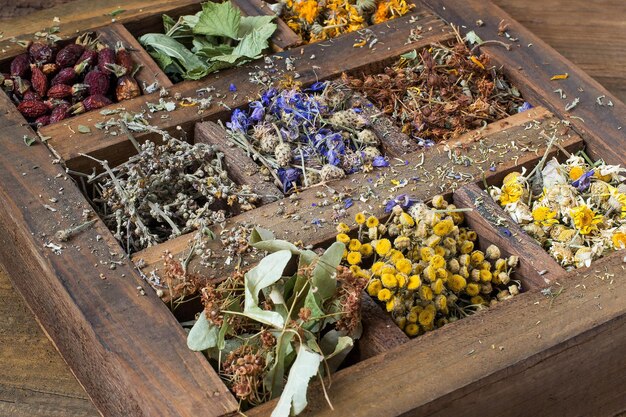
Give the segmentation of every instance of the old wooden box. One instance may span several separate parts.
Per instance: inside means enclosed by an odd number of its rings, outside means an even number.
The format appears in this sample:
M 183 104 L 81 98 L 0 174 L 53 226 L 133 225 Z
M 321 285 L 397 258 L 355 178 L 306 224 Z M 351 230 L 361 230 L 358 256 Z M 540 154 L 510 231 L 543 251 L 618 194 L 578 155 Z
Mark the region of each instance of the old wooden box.
M 89 134 L 77 134 L 77 125 L 92 126 L 106 117 L 95 111 L 40 129 L 48 145 L 25 146 L 23 136 L 36 136 L 8 98 L 1 94 L 2 110 L 0 117 L 0 261 L 97 407 L 106 416 L 226 416 L 237 412 L 237 402 L 203 356 L 187 349 L 183 328 L 100 221 L 68 242 L 57 255 L 51 249 L 56 231 L 76 225 L 91 208 L 75 182 L 65 173 L 63 165 L 75 172 L 91 172 L 97 166 L 86 154 L 118 165 L 136 151 L 125 135 L 110 136 L 95 128 Z M 485 242 L 493 242 L 521 259 L 520 276 L 527 292 L 493 308 L 410 341 L 371 300 L 363 305 L 365 333 L 359 345 L 358 362 L 336 373 L 329 391 L 334 411 L 327 406 L 320 386 L 312 387 L 306 415 L 611 415 L 626 410 L 626 290 L 624 253 L 616 253 L 568 274 L 523 232 L 512 236 L 502 233 L 491 210 L 475 209 L 467 219 Z M 353 48 L 359 34 L 348 34 L 329 42 L 298 46 L 298 38 L 283 22 L 272 40 L 276 56 L 296 58 L 296 70 L 304 84 L 338 77 L 344 72 L 377 72 L 404 53 L 455 38 L 449 23 L 459 26 L 461 34 L 473 30 L 483 39 L 499 39 L 511 45 L 510 50 L 487 42 L 482 48 L 536 108 L 467 133 L 454 143 L 427 150 L 408 150 L 390 139 L 386 153 L 407 159 L 410 167 L 422 162 L 423 173 L 447 163 L 449 148 L 471 155 L 477 142 L 498 154 L 496 173 L 478 165 L 464 168 L 470 180 L 415 185 L 410 193 L 425 200 L 437 193 L 450 192 L 457 205 L 470 208 L 481 191 L 483 170 L 490 185 L 520 165 L 530 166 L 542 156 L 546 146 L 545 134 L 557 135 L 562 148 L 570 151 L 585 148 L 590 156 L 625 165 L 626 106 L 492 3 L 475 0 L 421 0 L 411 14 L 371 28 L 379 42 L 375 48 Z M 120 39 L 134 47 L 135 60 L 145 65 L 140 77 L 148 83 L 154 79 L 182 98 L 210 85 L 223 92 L 234 82 L 241 94 L 226 96 L 223 106 L 214 105 L 203 111 L 193 107 L 180 107 L 167 118 L 153 121 L 168 132 L 184 131 L 189 140 L 208 140 L 223 147 L 223 140 L 213 125 L 202 123 L 220 120 L 259 92 L 260 86 L 250 83 L 248 73 L 258 62 L 173 86 L 134 38 L 159 26 L 162 13 L 180 15 L 200 10 L 197 1 L 179 0 L 171 2 L 125 1 L 125 11 L 112 21 L 109 6 L 61 24 L 64 38 L 95 29 L 110 39 Z M 318 246 L 335 238 L 333 222 L 325 223 L 315 234 L 303 232 L 300 225 L 332 216 L 331 207 L 311 206 L 316 191 L 304 190 L 297 205 L 280 200 L 228 220 L 227 226 L 248 220 L 275 231 L 279 237 Z M 10 37 L 26 40 L 51 22 L 34 22 L 21 26 L 13 22 L 0 43 L 4 64 L 22 50 Z M 144 274 L 158 269 L 164 249 L 178 255 L 187 248 L 187 235 L 132 255 L 134 260 L 141 259 Z M 253 173 L 256 164 L 225 146 L 231 176 L 254 187 L 261 186 Z M 337 191 L 353 188 L 368 178 L 357 174 L 331 184 Z M 238 0 L 238 5 L 249 15 L 269 12 L 262 2 Z M 125 102 L 123 106 L 140 111 L 147 101 L 158 101 L 158 92 Z M 575 108 L 567 111 L 555 88 L 581 100 Z M 515 138 L 528 146 L 509 153 L 498 151 L 500 145 Z M 247 415 L 269 415 L 271 403 L 250 410 Z M 545 297 L 541 289 L 562 287 L 559 298 Z M 498 37 L 498 27 L 503 20 L 514 39 Z M 554 85 L 551 76 L 567 72 L 570 77 Z M 403 178 L 406 169 L 398 166 L 389 178 Z M 135 135 L 139 142 L 154 138 L 149 132 Z M 419 36 L 409 43 L 406 38 L 419 26 Z M 355 198 L 352 215 L 365 206 Z M 383 216 L 380 204 L 367 208 Z M 228 272 L 219 268 L 207 272 L 219 276 Z M 613 106 L 597 104 L 601 96 Z M 298 228 L 294 228 L 294 213 L 299 214 Z M 219 242 L 215 244 L 216 257 L 221 256 Z M 275 215 L 283 204 L 284 215 Z

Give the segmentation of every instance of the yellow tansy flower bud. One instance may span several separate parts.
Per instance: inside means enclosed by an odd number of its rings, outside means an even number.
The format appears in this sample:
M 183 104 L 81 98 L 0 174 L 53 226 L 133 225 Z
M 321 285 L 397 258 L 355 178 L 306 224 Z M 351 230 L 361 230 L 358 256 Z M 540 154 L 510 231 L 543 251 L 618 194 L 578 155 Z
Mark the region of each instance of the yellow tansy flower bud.
M 380 290 L 377 295 L 379 301 L 385 302 L 389 300 L 390 300 L 392 295 L 390 290 L 385 288 L 384 288 Z
M 462 276 L 458 274 L 454 274 L 448 281 L 447 285 L 450 290 L 456 293 L 458 293 L 465 289 L 465 288 L 467 284 L 466 279 Z
M 402 274 L 397 274 L 395 275 L 398 285 L 399 288 L 404 288 L 407 284 L 407 279 L 406 275 Z
M 415 222 L 413 218 L 407 213 L 404 212 L 400 214 L 400 222 L 403 226 L 408 227 L 413 227 L 415 224 Z
M 436 282 L 431 283 L 431 288 L 434 294 L 438 295 L 441 294 L 444 288 L 444 284 L 442 279 L 440 278 L 435 281 Z
M 350 242 L 350 238 L 347 234 L 343 233 L 339 233 L 336 237 L 336 239 L 337 241 L 346 245 L 348 245 Z
M 373 264 L 371 268 L 372 273 L 376 276 L 380 276 L 382 272 L 382 270 L 386 263 L 379 261 Z
M 480 291 L 480 285 L 476 283 L 473 282 L 466 285 L 465 292 L 471 297 L 478 295 Z
M 446 263 L 444 258 L 440 255 L 435 255 L 431 257 L 429 261 L 429 265 L 436 269 L 445 267 Z
M 373 297 L 376 297 L 382 289 L 382 284 L 380 280 L 378 279 L 374 279 L 369 282 L 367 289 L 369 295 Z
M 361 242 L 357 239 L 351 239 L 348 245 L 348 249 L 351 251 L 359 251 L 361 246 Z
M 366 226 L 369 228 L 376 227 L 379 225 L 379 221 L 376 217 L 372 216 L 370 216 L 366 221 Z
M 397 287 L 398 286 L 398 282 L 396 278 L 396 275 L 392 274 L 383 274 L 381 278 L 382 285 L 386 288 L 393 289 Z
M 396 269 L 400 272 L 406 274 L 407 274 L 411 273 L 412 269 L 412 264 L 410 260 L 406 259 L 399 259 L 395 264 Z
M 361 263 L 361 256 L 360 252 L 350 251 L 347 256 L 347 260 L 350 265 L 356 265 L 360 263 Z
M 370 257 L 373 253 L 373 247 L 371 246 L 372 245 L 368 243 L 366 244 L 362 244 L 359 250 L 360 250 L 361 254 L 364 258 L 366 258 Z
M 365 223 L 366 222 L 366 218 L 364 214 L 365 213 L 360 212 L 355 215 L 355 222 L 360 225 Z
M 347 224 L 343 223 L 339 223 L 336 227 L 337 232 L 340 233 L 345 234 L 349 232 L 350 231 L 350 227 Z
M 433 226 L 433 233 L 438 236 L 442 237 L 447 235 L 451 232 L 454 225 L 453 221 L 450 219 L 446 219 L 438 222 Z
M 411 323 L 406 325 L 404 330 L 408 337 L 414 337 L 418 335 L 419 333 L 419 326 L 415 323 Z
M 375 247 L 376 253 L 380 256 L 384 256 L 388 254 L 391 249 L 391 242 L 387 239 L 381 239 L 377 241 L 376 242 Z
M 409 281 L 407 287 L 408 290 L 412 290 L 413 291 L 418 289 L 421 285 L 421 280 L 419 276 L 417 275 L 413 275 L 409 277 Z

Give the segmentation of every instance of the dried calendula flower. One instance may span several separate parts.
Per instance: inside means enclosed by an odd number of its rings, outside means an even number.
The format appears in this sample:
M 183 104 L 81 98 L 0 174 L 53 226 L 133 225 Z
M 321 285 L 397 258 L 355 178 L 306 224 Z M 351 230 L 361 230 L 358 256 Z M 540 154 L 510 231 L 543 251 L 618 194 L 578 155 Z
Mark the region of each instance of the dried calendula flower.
M 352 255 L 347 251 L 343 262 L 371 277 L 367 289 L 368 293 L 383 304 L 386 311 L 390 313 L 395 323 L 411 337 L 430 331 L 467 315 L 496 301 L 499 293 L 508 289 L 511 281 L 510 276 L 519 261 L 514 257 L 504 258 L 499 248 L 492 244 L 484 252 L 476 248 L 479 240 L 475 232 L 462 225 L 462 215 L 452 218 L 452 214 L 462 214 L 463 210 L 449 203 L 440 195 L 432 199 L 438 210 L 421 203 L 406 207 L 410 214 L 399 205 L 389 208 L 390 216 L 384 226 L 378 218 L 358 213 L 355 220 L 358 227 L 357 237 L 352 239 L 341 233 L 336 236 L 339 241 L 345 241 L 353 250 L 360 245 L 359 251 L 368 244 L 373 248 L 372 260 Z M 371 239 L 371 229 L 377 230 L 375 239 Z

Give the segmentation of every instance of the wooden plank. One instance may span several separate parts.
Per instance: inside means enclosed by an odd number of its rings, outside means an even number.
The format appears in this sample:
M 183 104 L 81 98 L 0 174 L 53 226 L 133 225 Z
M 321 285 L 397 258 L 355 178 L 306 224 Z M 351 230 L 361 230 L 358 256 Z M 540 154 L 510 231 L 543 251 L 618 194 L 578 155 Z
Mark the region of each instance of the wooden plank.
M 234 146 L 228 138 L 225 130 L 220 126 L 213 122 L 204 122 L 196 124 L 194 138 L 195 142 L 204 143 L 211 145 L 224 154 L 224 160 L 226 168 L 232 180 L 241 185 L 246 185 L 250 186 L 251 190 L 261 196 L 261 202 L 264 204 L 275 201 L 283 197 L 283 193 L 272 183 L 263 180 L 258 165 L 253 161 L 239 148 Z
M 365 174 L 353 174 L 347 178 L 330 183 L 328 188 L 310 188 L 299 193 L 296 198 L 265 205 L 255 210 L 254 223 L 274 231 L 277 237 L 293 241 L 302 240 L 304 244 L 320 245 L 333 240 L 336 234 L 335 223 L 346 219 L 349 223 L 356 212 L 365 211 L 381 218 L 385 217 L 385 199 L 401 194 L 407 194 L 426 201 L 435 194 L 453 191 L 465 183 L 482 181 L 483 172 L 489 177 L 499 178 L 512 170 L 541 156 L 546 144 L 545 134 L 556 135 L 560 143 L 569 150 L 579 149 L 582 141 L 579 136 L 566 129 L 544 108 L 536 108 L 489 125 L 484 130 L 468 132 L 452 143 L 443 143 L 427 151 L 405 155 L 406 163 L 394 162 L 391 168 L 378 170 Z M 192 235 L 185 235 L 134 254 L 133 259 L 144 264 L 144 272 L 149 273 L 160 268 L 163 251 L 168 250 L 178 258 L 187 249 Z M 232 268 L 221 261 L 227 258 L 218 241 L 207 242 L 216 257 L 215 267 L 211 270 L 201 269 L 202 274 L 211 279 L 227 274 Z M 331 204 L 324 205 L 324 201 L 336 198 L 341 193 L 352 198 L 353 206 L 341 214 Z M 242 215 L 228 220 L 224 227 L 228 228 L 239 223 L 250 223 L 250 216 Z M 389 187 L 396 181 L 407 185 L 395 191 L 389 191 Z M 199 267 L 192 260 L 190 270 Z M 515 148 L 508 145 L 513 139 L 517 144 Z M 473 160 L 473 164 L 465 165 L 466 160 Z M 337 199 L 338 204 L 343 205 L 342 199 Z M 246 262 L 253 263 L 255 259 L 251 258 Z M 489 170 L 493 165 L 495 172 Z M 364 195 L 364 202 L 359 198 Z M 436 175 L 443 176 L 439 180 Z
M 380 355 L 333 374 L 332 389 L 327 391 L 335 411 L 330 410 L 319 385 L 309 389 L 308 406 L 302 416 L 349 416 L 372 415 L 399 416 L 475 416 L 582 415 L 615 415 L 626 410 L 626 399 L 622 387 L 626 382 L 626 354 L 626 299 L 619 294 L 626 294 L 626 281 L 623 277 L 623 253 L 615 253 L 602 260 L 602 272 L 596 272 L 594 267 L 581 269 L 571 273 L 564 279 L 563 292 L 557 298 L 547 297 L 538 292 L 527 292 L 487 310 L 445 326 Z M 276 402 L 269 402 L 246 413 L 251 417 L 268 415 Z
M 470 207 L 474 211 L 465 213 L 465 217 L 468 224 L 479 236 L 481 240 L 486 241 L 490 244 L 494 244 L 502 250 L 519 257 L 519 264 L 515 271 L 522 279 L 522 288 L 526 290 L 533 290 L 547 287 L 557 281 L 561 282 L 566 272 L 536 241 L 522 230 L 487 193 L 475 184 L 467 184 L 456 191 L 453 196 L 455 204 L 459 207 Z
M 496 0 L 495 3 L 533 33 L 546 42 L 561 54 L 599 82 L 622 101 L 626 102 L 626 32 L 626 22 L 623 17 L 626 13 L 626 3 L 620 0 L 603 0 L 601 5 L 583 0 L 560 1 L 530 0 L 522 2 L 515 0 Z
M 167 76 L 139 43 L 135 37 L 121 24 L 115 24 L 101 29 L 98 32 L 102 40 L 113 48 L 119 41 L 130 51 L 134 63 L 142 66 L 135 76 L 141 89 L 143 94 L 146 94 L 145 87 L 157 82 L 160 87 L 170 88 L 173 84 Z
M 89 0 L 78 0 L 48 9 L 42 10 L 28 15 L 2 22 L 2 28 L 3 36 L 0 40 L 0 60 L 8 59 L 23 52 L 23 48 L 11 40 L 32 40 L 32 34 L 47 28 L 58 26 L 60 31 L 55 34 L 63 39 L 73 38 L 81 33 L 97 29 L 115 22 L 125 24 L 140 23 L 151 16 L 159 16 L 163 13 L 170 13 L 174 10 L 190 10 L 198 8 L 199 0 L 125 0 L 122 5 L 119 0 L 100 0 L 96 2 Z M 110 13 L 121 8 L 125 11 L 112 18 Z M 58 18 L 61 22 L 55 22 L 54 18 Z
M 358 361 L 362 361 L 401 345 L 409 341 L 409 337 L 394 323 L 389 314 L 383 311 L 383 307 L 376 303 L 368 294 L 364 292 L 361 305 L 361 310 L 363 325 L 363 332 L 361 337 L 357 342 Z
M 59 417 L 100 416 L 98 412 L 55 348 L 38 325 L 33 314 L 19 295 L 13 288 L 6 273 L 0 269 L 0 317 L 0 354 L 0 415 L 16 417 Z
M 312 44 L 273 55 L 274 73 L 267 73 L 267 77 L 276 79 L 295 73 L 286 66 L 287 59 L 293 60 L 294 69 L 299 75 L 298 81 L 305 85 L 339 76 L 343 71 L 379 71 L 401 54 L 414 49 L 419 49 L 434 42 L 444 42 L 453 38 L 450 28 L 429 13 L 418 10 L 412 14 L 394 20 L 388 24 L 372 26 L 372 33 L 379 41 L 376 47 L 363 49 L 351 47 L 361 35 L 355 32 L 341 37 L 333 41 Z M 177 106 L 176 110 L 168 113 L 166 118 L 160 118 L 158 113 L 154 113 L 151 123 L 176 135 L 177 125 L 187 132 L 189 136 L 193 135 L 193 125 L 199 121 L 212 121 L 228 117 L 231 109 L 243 106 L 258 96 L 263 87 L 251 80 L 250 73 L 259 73 L 259 61 L 252 64 L 211 75 L 199 81 L 190 81 L 177 84 L 170 89 L 170 96 L 198 98 L 200 89 L 215 88 L 215 92 L 202 94 L 214 96 L 214 104 L 206 110 L 199 110 L 197 106 Z M 93 161 L 81 156 L 81 153 L 108 160 L 110 164 L 116 165 L 123 162 L 135 152 L 125 135 L 118 133 L 116 137 L 94 127 L 96 123 L 109 120 L 112 116 L 103 116 L 96 111 L 68 119 L 67 123 L 47 126 L 40 130 L 43 135 L 51 137 L 48 144 L 70 168 L 77 171 L 90 172 L 94 166 Z M 126 101 L 123 106 L 131 112 L 148 111 L 146 102 L 159 102 L 158 93 Z M 160 137 L 150 131 L 134 135 L 140 143 L 146 140 L 156 140 Z M 410 32 L 422 26 L 422 38 L 414 42 L 406 42 Z M 90 134 L 73 134 L 69 128 L 75 131 L 79 124 L 92 127 Z M 231 83 L 235 85 L 239 92 L 230 92 Z M 312 56 L 317 57 L 311 61 Z
M 281 19 L 277 17 L 274 22 L 277 24 L 277 29 L 271 39 L 272 48 L 277 52 L 293 47 L 297 46 L 302 43 L 302 39 Z M 261 0 L 233 0 L 234 5 L 235 4 L 241 9 L 243 13 L 249 16 L 275 16 L 275 13 L 270 9 L 265 1 Z
M 462 0 L 422 0 L 422 2 L 452 24 L 464 26 L 464 31 L 472 29 L 484 40 L 496 39 L 510 42 L 504 37 L 498 37 L 498 26 L 501 21 L 505 21 L 509 26 L 508 33 L 517 40 L 510 51 L 498 45 L 485 45 L 480 48 L 489 54 L 495 64 L 503 66 L 508 77 L 522 92 L 531 103 L 541 103 L 561 117 L 571 122 L 573 127 L 587 140 L 588 154 L 594 158 L 604 158 L 607 163 L 616 164 L 626 164 L 626 155 L 622 150 L 622 145 L 626 139 L 626 128 L 622 128 L 626 120 L 626 106 L 597 82 L 512 18 L 500 8 L 490 3 L 477 0 L 466 1 Z M 552 75 L 568 73 L 569 77 L 565 80 L 551 81 Z M 576 99 L 580 99 L 579 105 L 569 111 L 564 109 Z M 568 98 L 563 100 L 553 91 L 561 88 Z M 477 28 L 475 21 L 480 18 L 485 24 Z M 604 105 L 600 106 L 596 100 L 602 96 Z M 614 106 L 606 105 L 610 99 Z
M 24 146 L 23 135 L 35 136 L 33 131 L 22 125 L 22 118 L 16 111 L 6 110 L 0 117 L 3 151 L 0 155 L 0 250 L 0 262 L 6 268 L 15 287 L 25 299 L 101 413 L 113 416 L 193 416 L 197 415 L 218 416 L 235 411 L 238 404 L 203 356 L 187 349 L 184 331 L 153 291 L 144 291 L 145 283 L 125 256 L 104 224 L 99 221 L 67 242 L 59 242 L 56 233 L 84 222 L 83 211 L 94 213 L 72 181 L 64 175 L 61 166 L 50 163 L 52 157 L 44 145 Z M 0 108 L 10 109 L 8 98 L 3 93 L 0 97 Z

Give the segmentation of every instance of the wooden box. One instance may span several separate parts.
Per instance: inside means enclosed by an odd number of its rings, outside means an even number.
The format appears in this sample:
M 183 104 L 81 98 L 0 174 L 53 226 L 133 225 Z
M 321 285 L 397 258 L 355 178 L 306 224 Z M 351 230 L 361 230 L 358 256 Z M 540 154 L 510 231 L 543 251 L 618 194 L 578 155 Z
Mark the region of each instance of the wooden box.
M 360 35 L 353 33 L 325 42 L 298 47 L 298 38 L 282 21 L 272 43 L 277 63 L 293 57 L 302 84 L 339 77 L 343 73 L 367 73 L 379 71 L 405 53 L 456 37 L 448 22 L 460 28 L 461 34 L 473 30 L 483 39 L 498 39 L 511 47 L 487 43 L 480 47 L 503 71 L 535 108 L 466 134 L 455 141 L 429 150 L 406 148 L 398 130 L 388 138 L 385 152 L 409 162 L 389 170 L 388 179 L 407 177 L 409 170 L 427 173 L 449 163 L 449 150 L 471 156 L 485 149 L 493 150 L 497 170 L 478 164 L 463 168 L 465 183 L 454 179 L 414 185 L 410 194 L 425 200 L 437 193 L 448 193 L 458 206 L 476 209 L 467 217 L 483 242 L 492 242 L 522 259 L 518 274 L 527 291 L 510 301 L 410 341 L 369 298 L 364 302 L 364 335 L 358 346 L 358 362 L 336 373 L 328 393 L 335 410 L 329 409 L 320 386 L 311 388 L 306 415 L 610 415 L 626 410 L 626 290 L 624 253 L 615 253 L 574 272 L 566 272 L 522 231 L 504 233 L 497 220 L 500 208 L 495 205 L 473 206 L 482 193 L 482 172 L 493 185 L 509 171 L 534 164 L 544 154 L 547 136 L 557 136 L 561 149 L 571 151 L 585 148 L 589 156 L 625 166 L 626 107 L 601 86 L 494 5 L 478 0 L 421 0 L 409 15 L 370 28 L 378 41 L 374 48 L 353 48 Z M 7 96 L 2 94 L 0 173 L 0 261 L 46 331 L 101 413 L 108 416 L 224 416 L 236 413 L 238 403 L 202 355 L 188 350 L 182 326 L 132 262 L 141 260 L 142 274 L 158 271 L 164 249 L 178 256 L 186 250 L 190 236 L 183 236 L 127 257 L 101 220 L 63 244 L 54 233 L 81 223 L 85 213 L 93 210 L 63 167 L 86 174 L 100 168 L 87 155 L 118 165 L 136 152 L 125 134 L 112 135 L 93 128 L 89 134 L 77 132 L 77 125 L 92 126 L 107 119 L 96 110 L 38 130 L 47 142 L 25 147 L 23 138 L 36 136 Z M 249 73 L 259 62 L 173 85 L 134 38 L 159 27 L 162 12 L 175 16 L 200 10 L 199 2 L 188 0 L 152 2 L 125 1 L 125 12 L 112 19 L 103 8 L 61 24 L 63 37 L 71 38 L 94 29 L 105 38 L 121 40 L 134 48 L 135 60 L 145 66 L 137 77 L 148 84 L 156 80 L 173 95 L 189 96 L 208 86 L 224 92 L 234 82 L 240 92 L 202 111 L 195 107 L 179 107 L 166 118 L 152 120 L 158 127 L 169 132 L 183 132 L 190 141 L 208 141 L 223 149 L 232 178 L 281 197 L 281 193 L 258 180 L 255 163 L 228 145 L 212 122 L 223 119 L 259 93 L 260 87 L 250 82 Z M 302 227 L 317 218 L 332 219 L 332 206 L 315 206 L 315 189 L 300 192 L 298 205 L 289 200 L 270 201 L 251 212 L 228 219 L 226 227 L 248 221 L 275 231 L 276 236 L 316 247 L 335 238 L 334 224 L 326 221 L 313 234 Z M 23 50 L 9 36 L 26 41 L 50 22 L 32 22 L 19 29 L 13 24 L 0 43 L 2 66 Z M 328 185 L 341 192 L 356 189 L 367 181 L 368 175 L 355 174 Z M 248 15 L 269 13 L 263 2 L 239 0 L 235 3 Z M 158 101 L 158 91 L 124 102 L 123 106 L 136 111 L 146 108 L 146 101 Z M 383 217 L 382 194 L 378 205 L 354 200 L 349 216 L 365 208 Z M 558 88 L 580 103 L 571 110 L 554 90 Z M 247 415 L 269 415 L 273 402 L 250 410 Z M 513 140 L 526 146 L 503 151 L 502 145 Z M 139 143 L 156 137 L 149 132 L 134 135 Z M 509 37 L 498 37 L 501 22 L 508 24 Z M 560 288 L 558 297 L 546 296 L 542 288 Z M 203 273 L 224 276 L 228 268 L 220 267 Z M 556 85 L 551 76 L 566 73 L 570 76 Z M 213 244 L 217 260 L 224 255 L 217 240 Z

